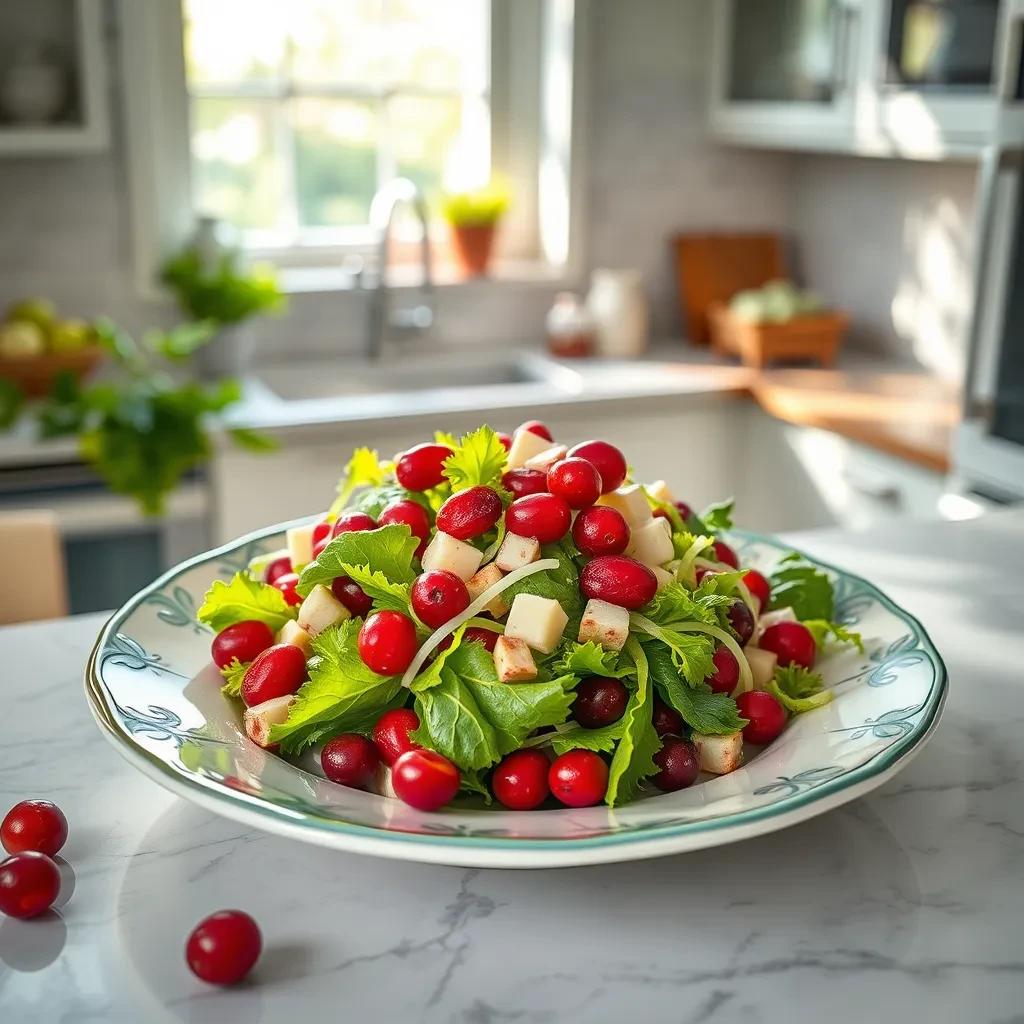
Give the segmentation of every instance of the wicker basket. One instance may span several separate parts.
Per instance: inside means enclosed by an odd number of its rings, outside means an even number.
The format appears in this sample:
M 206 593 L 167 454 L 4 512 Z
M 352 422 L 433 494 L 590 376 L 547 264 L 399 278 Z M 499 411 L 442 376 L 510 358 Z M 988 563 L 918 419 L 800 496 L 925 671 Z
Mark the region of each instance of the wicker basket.
M 826 311 L 798 316 L 783 323 L 754 323 L 735 316 L 726 304 L 714 303 L 708 309 L 711 346 L 719 351 L 738 356 L 745 365 L 761 368 L 770 362 L 798 362 L 813 361 L 826 368 L 833 365 L 849 322 L 848 315 L 840 311 Z
M 98 345 L 91 345 L 78 350 L 61 353 L 48 353 L 30 358 L 10 359 L 0 358 L 0 378 L 11 381 L 29 397 L 41 397 L 49 394 L 58 375 L 68 371 L 78 379 L 83 378 L 93 370 L 104 355 L 104 349 Z

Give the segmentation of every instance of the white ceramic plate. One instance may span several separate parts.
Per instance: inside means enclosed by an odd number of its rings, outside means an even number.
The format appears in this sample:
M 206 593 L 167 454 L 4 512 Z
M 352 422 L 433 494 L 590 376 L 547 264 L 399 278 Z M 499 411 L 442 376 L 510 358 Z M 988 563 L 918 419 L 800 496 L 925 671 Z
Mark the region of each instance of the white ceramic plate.
M 837 697 L 830 705 L 795 718 L 776 742 L 759 753 L 753 750 L 745 768 L 674 794 L 652 794 L 622 807 L 517 812 L 459 805 L 434 813 L 419 812 L 397 801 L 336 785 L 253 745 L 243 733 L 237 704 L 220 694 L 220 676 L 210 662 L 210 632 L 194 615 L 213 579 L 228 578 L 256 555 L 282 547 L 287 524 L 260 531 L 183 563 L 132 598 L 105 624 L 86 670 L 86 690 L 92 712 L 105 735 L 134 766 L 181 797 L 246 824 L 324 846 L 389 857 L 466 866 L 528 868 L 578 865 L 653 857 L 736 841 L 791 825 L 845 803 L 879 786 L 908 762 L 936 727 L 948 684 L 944 664 L 921 625 L 868 582 L 826 566 L 836 581 L 837 619 L 858 629 L 865 639 L 866 656 L 849 649 L 826 657 L 819 666 Z M 769 570 L 787 549 L 772 540 L 738 532 L 731 537 L 746 564 Z

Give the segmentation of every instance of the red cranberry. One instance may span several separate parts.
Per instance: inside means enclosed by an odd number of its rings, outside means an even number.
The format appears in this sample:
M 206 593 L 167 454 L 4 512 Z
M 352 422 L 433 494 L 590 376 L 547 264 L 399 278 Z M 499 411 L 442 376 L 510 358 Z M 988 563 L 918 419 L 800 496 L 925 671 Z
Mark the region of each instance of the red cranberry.
M 739 558 L 735 551 L 727 544 L 719 539 L 713 542 L 713 548 L 716 561 L 726 564 L 735 569 L 739 569 Z
M 293 573 L 294 571 L 290 558 L 287 556 L 282 556 L 273 560 L 268 564 L 264 574 L 264 581 L 272 585 L 282 576 Z
M 316 542 L 313 547 L 313 558 L 318 559 L 319 557 L 329 544 L 333 538 L 327 537 Z
M 587 460 L 579 458 L 566 458 L 549 469 L 547 476 L 547 487 L 550 492 L 563 498 L 572 509 L 583 509 L 594 504 L 602 492 L 602 483 L 600 475 L 595 466 Z
M 685 524 L 693 515 L 693 510 L 690 505 L 683 501 L 676 501 L 674 504 Z
M 721 571 L 704 566 L 696 567 L 695 574 L 695 579 L 697 584 L 700 585 L 706 577 L 710 576 L 719 575 Z
M 496 434 L 498 440 L 501 444 L 506 452 L 510 451 L 513 439 L 511 435 L 505 432 L 498 431 Z
M 587 556 L 616 555 L 624 551 L 629 541 L 630 531 L 623 516 L 613 508 L 601 506 L 595 506 L 582 510 L 577 516 L 572 527 L 572 537 L 578 549 Z
M 759 647 L 777 654 L 778 664 L 783 667 L 795 664 L 811 670 L 815 662 L 817 653 L 814 637 L 801 622 L 780 622 L 765 629 L 758 642 Z
M 622 718 L 628 701 L 628 691 L 622 682 L 617 679 L 600 677 L 591 677 L 582 680 L 577 687 L 576 694 L 572 707 L 572 715 L 581 726 L 593 729 L 612 724 Z
M 586 750 L 572 750 L 556 758 L 549 768 L 548 781 L 551 793 L 562 803 L 571 807 L 586 807 L 595 805 L 603 799 L 606 793 L 609 773 L 607 764 L 597 753 Z
M 491 781 L 491 787 L 495 797 L 502 805 L 510 809 L 523 811 L 536 809 L 545 801 L 550 792 L 548 782 L 549 761 L 544 753 L 535 749 L 521 749 L 506 756 L 495 769 Z
M 571 525 L 571 512 L 569 506 L 563 499 L 552 494 L 536 494 L 517 499 L 510 505 L 506 513 L 506 525 L 509 532 L 521 536 L 536 538 L 542 544 L 554 543 L 566 535 Z
M 312 535 L 312 541 L 315 549 L 316 545 L 326 540 L 329 540 L 332 534 L 332 523 L 325 521 L 321 521 L 315 525 Z
M 339 576 L 332 581 L 331 588 L 334 595 L 354 617 L 365 617 L 369 612 L 372 606 L 372 598 L 365 593 L 360 586 L 346 576 Z
M 251 916 L 239 910 L 221 910 L 200 921 L 188 938 L 185 953 L 188 966 L 196 976 L 207 983 L 219 985 L 232 985 L 243 979 L 255 964 L 261 954 L 262 940 L 260 930 Z
M 355 788 L 364 788 L 373 781 L 380 762 L 380 757 L 374 744 L 363 736 L 353 733 L 346 733 L 329 740 L 322 748 L 320 758 L 322 770 L 329 780 L 338 784 Z
M 480 485 L 472 487 L 454 494 L 443 503 L 437 514 L 436 523 L 438 529 L 460 540 L 466 541 L 485 533 L 493 527 L 501 517 L 503 509 L 502 502 L 496 491 L 487 486 Z
M 362 532 L 376 529 L 378 524 L 374 519 L 365 513 L 357 512 L 348 512 L 341 515 L 335 523 L 331 534 L 335 537 L 345 532 Z
M 427 545 L 431 528 L 429 513 L 422 505 L 410 499 L 400 499 L 391 503 L 382 511 L 379 521 L 381 526 L 390 524 L 407 525 L 414 537 L 418 538 L 420 542 L 415 553 L 420 558 Z
M 25 800 L 15 805 L 8 813 L 0 826 L 0 841 L 7 853 L 14 854 L 30 851 L 42 853 L 52 857 L 63 847 L 68 835 L 68 823 L 60 808 L 48 800 Z
M 297 591 L 297 586 L 299 582 L 299 575 L 293 572 L 281 576 L 276 579 L 273 586 L 281 591 L 287 604 L 291 606 L 296 606 L 302 603 L 303 598 Z
M 274 644 L 256 656 L 243 677 L 241 692 L 243 700 L 249 708 L 272 699 L 295 694 L 307 677 L 306 660 L 301 649 L 291 644 Z
M 662 740 L 662 747 L 653 759 L 661 770 L 650 779 L 654 785 L 666 792 L 673 792 L 691 786 L 696 780 L 700 771 L 698 754 L 694 744 L 676 735 L 665 735 Z
M 516 429 L 516 433 L 523 431 L 529 432 L 541 437 L 546 440 L 553 442 L 553 435 L 547 426 L 540 421 L 536 420 L 528 420 L 522 424 Z
M 761 610 L 766 610 L 770 602 L 770 584 L 763 574 L 752 569 L 747 571 L 743 577 L 743 581 L 751 595 L 757 599 Z
M 395 468 L 396 477 L 401 486 L 410 491 L 422 492 L 437 486 L 444 480 L 443 467 L 445 460 L 454 453 L 449 446 L 436 443 L 426 443 L 411 448 L 399 458 Z
M 595 558 L 586 565 L 580 574 L 580 591 L 588 598 L 601 600 L 632 610 L 639 609 L 653 599 L 657 590 L 657 579 L 650 569 L 634 559 L 620 555 L 610 555 Z
M 621 486 L 627 476 L 627 466 L 625 458 L 620 450 L 606 441 L 592 440 L 574 446 L 567 454 L 571 457 L 579 457 L 592 463 L 599 472 L 602 482 L 602 493 L 609 493 Z
M 674 709 L 656 697 L 652 718 L 652 722 L 656 732 L 660 736 L 665 736 L 670 734 L 677 735 L 681 733 L 683 726 L 682 716 Z
M 265 623 L 255 620 L 246 620 L 228 626 L 217 635 L 212 642 L 211 649 L 213 661 L 220 668 L 227 667 L 236 657 L 240 663 L 250 662 L 260 653 L 274 643 L 273 633 Z
M 423 811 L 437 810 L 449 803 L 458 792 L 461 782 L 461 778 L 458 768 L 441 754 L 424 749 L 406 751 L 396 760 L 392 768 L 392 785 L 398 797 L 411 806 Z
M 520 468 L 506 471 L 502 478 L 502 483 L 505 489 L 512 493 L 514 498 L 518 498 L 533 494 L 547 493 L 547 474 L 540 470 Z
M 387 610 L 371 614 L 361 626 L 358 637 L 358 650 L 363 661 L 372 671 L 385 676 L 399 675 L 409 667 L 418 649 L 418 640 L 414 624 L 409 617 L 400 612 Z
M 390 710 L 381 715 L 374 726 L 372 734 L 373 742 L 382 760 L 389 766 L 401 755 L 410 750 L 419 749 L 419 745 L 410 740 L 410 734 L 419 728 L 420 723 L 417 715 L 412 709 L 399 708 Z
M 748 719 L 748 723 L 743 729 L 744 739 L 748 742 L 761 745 L 773 742 L 782 732 L 786 723 L 786 713 L 779 701 L 770 693 L 755 690 L 739 694 L 735 700 L 741 717 Z
M 476 626 L 468 626 L 464 634 L 464 642 L 479 642 L 492 654 L 495 648 L 499 633 L 484 627 Z M 454 634 L 450 634 L 442 640 L 437 649 L 441 652 L 451 646 Z
M 411 600 L 413 609 L 422 622 L 433 629 L 438 628 L 466 609 L 470 603 L 470 597 L 466 585 L 462 579 L 449 571 L 440 570 L 425 572 L 417 578 L 411 589 Z
M 741 647 L 746 645 L 753 635 L 755 625 L 753 615 L 747 604 L 737 598 L 728 607 L 727 616 L 729 623 L 737 638 L 738 642 Z
M 740 669 L 738 661 L 729 649 L 722 644 L 715 649 L 713 656 L 713 662 L 714 668 L 711 674 L 706 677 L 706 681 L 713 691 L 721 693 L 732 693 L 739 681 Z
M 17 853 L 0 862 L 0 912 L 12 917 L 26 919 L 35 917 L 43 913 L 51 907 L 59 895 L 61 881 L 58 867 L 50 857 L 34 850 Z

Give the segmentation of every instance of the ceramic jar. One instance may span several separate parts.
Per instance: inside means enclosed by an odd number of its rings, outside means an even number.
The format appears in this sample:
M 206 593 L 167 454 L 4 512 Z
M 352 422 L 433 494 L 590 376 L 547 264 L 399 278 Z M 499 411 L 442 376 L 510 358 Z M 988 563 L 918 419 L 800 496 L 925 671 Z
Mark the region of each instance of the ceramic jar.
M 646 350 L 648 331 L 648 308 L 639 271 L 627 270 L 595 269 L 592 276 L 591 287 L 587 297 L 587 307 L 594 320 L 598 354 L 614 358 L 636 358 Z

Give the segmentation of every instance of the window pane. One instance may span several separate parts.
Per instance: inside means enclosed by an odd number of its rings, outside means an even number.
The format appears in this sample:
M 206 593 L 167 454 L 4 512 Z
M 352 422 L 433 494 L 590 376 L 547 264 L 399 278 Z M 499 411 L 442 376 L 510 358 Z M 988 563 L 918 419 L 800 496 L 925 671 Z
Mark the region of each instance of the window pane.
M 232 83 L 276 80 L 283 72 L 288 26 L 288 4 L 275 0 L 184 0 L 183 11 L 185 22 L 185 54 L 188 82 L 195 85 L 218 85 Z
M 411 179 L 429 196 L 436 194 L 442 186 L 447 159 L 460 132 L 462 101 L 453 97 L 438 98 L 415 96 L 400 96 L 392 99 L 388 106 L 388 131 L 397 174 Z
M 386 39 L 389 62 L 389 76 L 394 83 L 440 90 L 482 92 L 487 88 L 489 0 L 383 0 L 388 31 Z
M 378 119 L 370 103 L 348 100 L 305 98 L 293 102 L 293 118 L 296 154 L 296 186 L 300 225 L 305 227 L 365 225 L 368 221 L 369 206 L 377 186 Z
M 382 0 L 301 0 L 288 5 L 289 12 L 288 29 L 291 41 L 291 72 L 294 79 L 301 83 L 354 85 L 364 89 L 385 86 L 388 71 L 387 54 L 389 42 L 383 19 Z
M 194 192 L 198 212 L 216 216 L 243 228 L 270 228 L 279 225 L 284 212 L 283 163 L 277 144 L 273 117 L 276 106 L 270 101 L 226 99 L 195 99 L 192 103 L 192 144 L 194 175 Z

